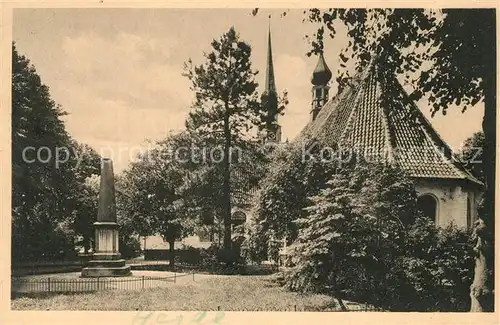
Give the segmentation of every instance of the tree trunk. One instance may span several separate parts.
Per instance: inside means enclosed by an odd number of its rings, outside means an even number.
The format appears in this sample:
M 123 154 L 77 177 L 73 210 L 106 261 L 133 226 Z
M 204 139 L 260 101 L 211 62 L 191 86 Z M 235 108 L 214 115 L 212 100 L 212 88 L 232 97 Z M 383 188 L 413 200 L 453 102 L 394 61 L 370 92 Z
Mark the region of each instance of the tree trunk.
M 221 245 L 221 240 L 222 236 L 221 225 L 222 221 L 219 221 L 218 223 L 217 230 L 218 246 L 219 248 Z
M 474 279 L 470 289 L 471 305 L 470 312 L 490 312 L 494 311 L 494 235 L 495 197 L 495 169 L 496 147 L 496 62 L 496 54 L 494 49 L 490 55 L 493 61 L 493 66 L 489 67 L 492 75 L 486 77 L 483 83 L 484 87 L 484 97 L 485 111 L 482 124 L 485 140 L 483 158 L 483 168 L 485 183 L 485 190 L 483 202 L 483 207 L 479 213 L 479 219 L 474 223 L 475 257 Z
M 335 255 L 335 251 L 333 250 L 331 254 L 332 262 L 331 286 L 332 288 L 332 296 L 336 299 L 337 299 L 339 306 L 343 312 L 348 311 L 347 307 L 345 305 L 341 296 L 341 294 L 338 290 L 337 285 L 337 274 L 338 272 L 337 267 L 337 263 Z
M 476 242 L 475 251 L 475 260 L 474 279 L 471 287 L 471 291 L 470 295 L 471 299 L 471 312 L 489 312 L 493 311 L 494 305 L 491 278 L 491 259 L 489 256 L 490 247 L 491 243 L 484 239 L 488 237 L 486 234 L 487 228 L 482 219 L 478 219 L 475 225 L 474 233 Z
M 231 247 L 231 204 L 230 181 L 230 160 L 231 138 L 231 134 L 229 120 L 229 107 L 226 102 L 226 110 L 224 118 L 224 143 L 223 176 L 223 191 L 224 213 L 224 237 L 223 244 L 224 248 L 229 250 Z
M 175 240 L 174 236 L 170 236 L 168 241 L 169 245 L 169 268 L 172 270 L 174 270 L 175 266 L 175 250 L 174 246 L 175 244 Z
M 83 241 L 84 247 L 84 254 L 88 255 L 87 254 L 89 253 L 90 245 L 90 237 L 88 235 L 84 235 Z

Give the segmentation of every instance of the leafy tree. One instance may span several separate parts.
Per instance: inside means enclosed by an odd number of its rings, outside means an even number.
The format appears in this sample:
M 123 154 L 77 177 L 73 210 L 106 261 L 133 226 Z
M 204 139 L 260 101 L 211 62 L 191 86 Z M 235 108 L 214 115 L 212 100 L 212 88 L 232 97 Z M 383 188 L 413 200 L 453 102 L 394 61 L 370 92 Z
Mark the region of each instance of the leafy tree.
M 169 244 L 170 256 L 170 265 L 173 266 L 175 261 L 174 248 L 175 241 L 180 239 L 187 235 L 192 233 L 194 225 L 192 220 L 192 216 L 183 199 L 182 190 L 186 180 L 189 175 L 182 163 L 187 158 L 183 156 L 176 156 L 176 152 L 182 154 L 178 148 L 190 148 L 190 139 L 186 132 L 170 136 L 166 139 L 157 143 L 156 147 L 143 154 L 138 161 L 132 163 L 130 167 L 121 174 L 119 185 L 119 212 L 122 216 L 122 228 L 132 230 L 127 232 L 142 236 L 160 234 Z
M 92 240 L 94 232 L 93 223 L 96 221 L 98 209 L 99 181 L 99 177 L 96 173 L 86 178 L 85 183 L 81 184 L 81 188 L 79 194 L 77 204 L 77 208 L 74 215 L 74 226 L 75 232 L 83 238 L 81 243 L 84 248 L 84 253 L 87 254 L 92 246 Z
M 297 228 L 293 221 L 305 215 L 303 208 L 309 205 L 309 197 L 315 195 L 325 186 L 327 177 L 332 171 L 335 165 L 333 159 L 321 156 L 321 144 L 313 140 L 309 140 L 304 143 L 298 144 L 284 144 L 272 152 L 270 166 L 265 178 L 261 181 L 261 186 L 256 195 L 252 213 L 255 217 L 256 230 L 263 233 L 254 233 L 259 237 L 263 236 L 269 239 L 270 232 L 278 239 L 286 237 L 288 242 L 293 242 L 297 235 Z
M 19 260 L 47 258 L 59 258 L 68 253 L 74 254 L 73 239 L 74 234 L 68 226 L 68 218 L 73 212 L 78 185 L 73 171 L 77 159 L 71 151 L 74 143 L 68 134 L 61 118 L 66 113 L 50 97 L 49 88 L 43 84 L 34 67 L 26 57 L 19 54 L 14 43 L 12 49 L 12 193 L 12 248 L 13 260 Z
M 76 194 L 73 213 L 73 227 L 76 234 L 83 237 L 82 244 L 84 248 L 84 253 L 87 254 L 92 245 L 93 231 L 94 231 L 93 224 L 96 220 L 97 216 L 98 202 L 100 165 L 101 157 L 94 149 L 87 145 L 83 144 L 74 143 L 74 148 L 81 159 L 79 163 L 74 166 L 73 171 L 77 182 Z
M 246 235 L 242 247 L 242 257 L 246 260 L 255 263 L 259 264 L 267 259 L 268 255 L 268 237 L 266 233 L 262 228 L 262 224 L 257 223 L 251 220 L 245 224 L 245 231 Z
M 312 43 L 312 52 L 322 51 L 324 34 L 328 32 L 332 38 L 336 36 L 336 21 L 342 21 L 347 28 L 349 44 L 342 52 L 339 58 L 343 69 L 338 78 L 340 88 L 344 87 L 348 81 L 346 70 L 348 60 L 354 59 L 355 70 L 361 71 L 371 59 L 375 60 L 381 81 L 391 81 L 394 74 L 399 74 L 415 88 L 410 97 L 416 100 L 426 96 L 431 104 L 432 115 L 440 111 L 446 114 L 447 107 L 453 104 L 463 106 L 463 111 L 482 100 L 485 107 L 483 122 L 483 130 L 485 138 L 483 166 L 484 180 L 486 185 L 484 210 L 475 225 L 476 251 L 475 281 L 471 287 L 471 311 L 493 311 L 494 219 L 494 192 L 495 164 L 490 163 L 495 160 L 496 136 L 496 26 L 495 9 L 445 9 L 441 10 L 405 9 L 313 9 L 306 11 L 308 20 L 321 24 Z M 386 103 L 390 104 L 392 94 L 387 94 Z
M 97 214 L 97 188 L 93 189 L 88 182 L 89 177 L 99 174 L 100 157 L 94 149 L 71 138 L 67 132 L 61 117 L 67 113 L 50 98 L 49 88 L 43 84 L 34 67 L 27 58 L 19 54 L 13 43 L 12 90 L 12 154 L 13 176 L 12 204 L 13 208 L 13 258 L 18 259 L 61 258 L 70 256 L 74 257 L 74 241 L 76 236 L 83 235 L 85 251 L 89 250 L 93 230 L 91 225 Z
M 483 160 L 484 136 L 484 132 L 476 132 L 470 137 L 466 139 L 462 146 L 461 150 L 456 155 L 458 160 L 463 163 L 463 164 L 471 174 L 480 180 L 484 181 L 483 165 L 482 164 Z
M 358 264 L 373 271 L 367 280 L 358 279 L 366 286 L 377 286 L 382 274 L 390 273 L 390 269 L 386 269 L 386 263 L 395 253 L 403 242 L 405 228 L 413 216 L 411 213 L 416 201 L 416 194 L 411 182 L 407 180 L 401 172 L 389 166 L 359 163 L 352 167 L 343 167 L 328 180 L 327 187 L 311 198 L 311 205 L 305 209 L 307 214 L 296 221 L 299 227 L 299 234 L 294 253 L 296 266 L 288 280 L 289 287 L 303 291 L 324 291 L 325 285 L 329 285 L 334 296 L 341 300 L 341 296 L 337 279 L 337 272 L 349 265 Z M 373 294 L 378 291 L 357 287 Z M 345 288 L 345 283 L 339 285 Z
M 216 190 L 214 194 L 219 199 L 214 200 L 216 213 L 222 216 L 224 227 L 224 247 L 228 250 L 231 246 L 231 218 L 232 202 L 231 167 L 234 156 L 232 149 L 237 148 L 244 150 L 248 148 L 253 137 L 252 132 L 269 124 L 264 121 L 268 113 L 263 111 L 264 107 L 259 101 L 257 90 L 258 85 L 254 78 L 257 72 L 252 70 L 250 58 L 252 53 L 249 45 L 240 39 L 233 27 L 217 40 L 212 41 L 212 51 L 205 54 L 206 62 L 198 66 L 194 66 L 190 60 L 185 65 L 185 74 L 192 83 L 192 89 L 196 95 L 192 110 L 186 123 L 189 132 L 203 138 L 206 148 L 222 148 L 222 163 L 210 166 L 205 176 L 211 175 L 213 180 L 217 179 L 218 175 L 222 175 L 222 186 Z

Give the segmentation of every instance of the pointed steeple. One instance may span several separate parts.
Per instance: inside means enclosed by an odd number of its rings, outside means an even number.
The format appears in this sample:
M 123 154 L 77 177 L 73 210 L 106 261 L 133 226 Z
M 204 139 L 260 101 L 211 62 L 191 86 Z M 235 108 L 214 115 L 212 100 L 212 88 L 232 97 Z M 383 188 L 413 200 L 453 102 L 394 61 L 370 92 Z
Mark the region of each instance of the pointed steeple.
M 261 99 L 265 109 L 267 112 L 265 131 L 262 135 L 264 142 L 281 142 L 281 127 L 278 123 L 278 97 L 276 88 L 274 71 L 272 53 L 270 22 L 269 20 L 268 44 L 266 74 L 265 89 L 262 95 Z
M 273 64 L 272 51 L 271 35 L 270 24 L 270 20 L 269 22 L 268 43 L 267 63 L 266 68 L 266 74 L 265 91 L 266 93 L 270 93 L 272 92 L 276 93 L 276 88 L 275 81 Z

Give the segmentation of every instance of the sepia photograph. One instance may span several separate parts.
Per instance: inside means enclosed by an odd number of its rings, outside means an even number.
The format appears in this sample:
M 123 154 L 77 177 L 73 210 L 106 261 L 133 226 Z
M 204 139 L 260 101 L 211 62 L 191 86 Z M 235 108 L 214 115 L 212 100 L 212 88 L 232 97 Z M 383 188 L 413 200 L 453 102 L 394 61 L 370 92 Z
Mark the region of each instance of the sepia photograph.
M 425 312 L 494 312 L 494 290 L 497 67 L 497 10 L 493 8 L 13 8 L 12 19 L 11 68 L 10 148 L 11 152 L 10 224 L 10 307 L 12 311 L 137 311 L 131 324 L 155 323 L 149 311 L 193 311 L 194 317 L 166 313 L 164 322 L 222 324 L 226 312 Z

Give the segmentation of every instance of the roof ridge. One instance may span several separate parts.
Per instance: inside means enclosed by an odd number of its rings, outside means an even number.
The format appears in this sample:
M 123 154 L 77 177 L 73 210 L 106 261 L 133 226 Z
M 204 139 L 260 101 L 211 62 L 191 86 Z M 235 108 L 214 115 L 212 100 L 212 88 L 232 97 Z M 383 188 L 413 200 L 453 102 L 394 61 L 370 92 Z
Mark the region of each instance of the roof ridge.
M 423 132 L 437 150 L 439 150 L 436 141 L 433 140 L 433 135 L 444 148 L 445 152 L 451 156 L 449 158 L 445 156 L 443 159 L 446 163 L 460 175 L 464 176 L 464 178 L 469 179 L 474 182 L 482 184 L 482 182 L 477 179 L 472 175 L 461 165 L 453 162 L 453 151 L 443 138 L 439 134 L 432 126 L 431 122 L 427 118 L 413 100 L 410 99 L 409 96 L 400 83 L 396 78 L 396 82 L 401 91 L 403 95 L 405 100 L 407 100 L 412 107 L 417 112 L 418 116 L 421 120 L 421 128 Z
M 363 92 L 362 90 L 364 85 L 366 84 L 366 80 L 365 78 L 361 78 L 361 80 L 357 86 L 355 97 L 353 104 L 354 109 L 352 109 L 350 113 L 347 121 L 346 126 L 342 131 L 339 138 L 338 142 L 339 146 L 343 145 L 346 139 L 345 138 L 347 133 L 351 128 L 352 130 L 353 117 L 360 108 L 359 102 L 362 96 Z
M 302 141 L 304 137 L 308 138 L 308 132 L 312 130 L 310 130 L 313 123 L 319 121 L 323 121 L 323 124 L 327 120 L 327 116 L 328 117 L 336 111 L 338 106 L 343 99 L 346 99 L 352 89 L 358 85 L 362 80 L 360 79 L 355 79 L 355 76 L 350 78 L 352 83 L 348 83 L 343 89 L 325 103 L 319 112 L 314 121 L 310 121 L 306 124 L 302 130 L 292 141 Z M 334 109 L 329 110 L 324 108 L 331 107 L 329 106 L 334 106 Z M 328 115 L 323 119 L 322 118 L 326 114 Z M 356 74 L 359 75 L 360 73 Z
M 349 90 L 349 88 L 354 88 L 364 81 L 365 77 L 365 76 L 362 75 L 365 74 L 367 69 L 366 68 L 360 72 L 356 72 L 352 77 L 348 78 L 348 81 L 346 85 L 342 90 L 340 93 L 338 93 L 329 100 L 323 107 L 324 107 L 330 103 L 332 103 L 336 101 L 338 102 L 341 97 L 345 97 Z
M 385 143 L 387 151 L 387 157 L 390 164 L 395 163 L 393 152 L 394 149 L 393 146 L 391 134 L 391 129 L 389 126 L 389 122 L 387 114 L 388 114 L 386 109 L 381 105 L 380 104 L 380 96 L 379 92 L 381 93 L 382 91 L 380 83 L 376 79 L 376 90 L 379 103 L 379 108 L 381 111 L 382 122 L 384 126 L 386 139 Z

